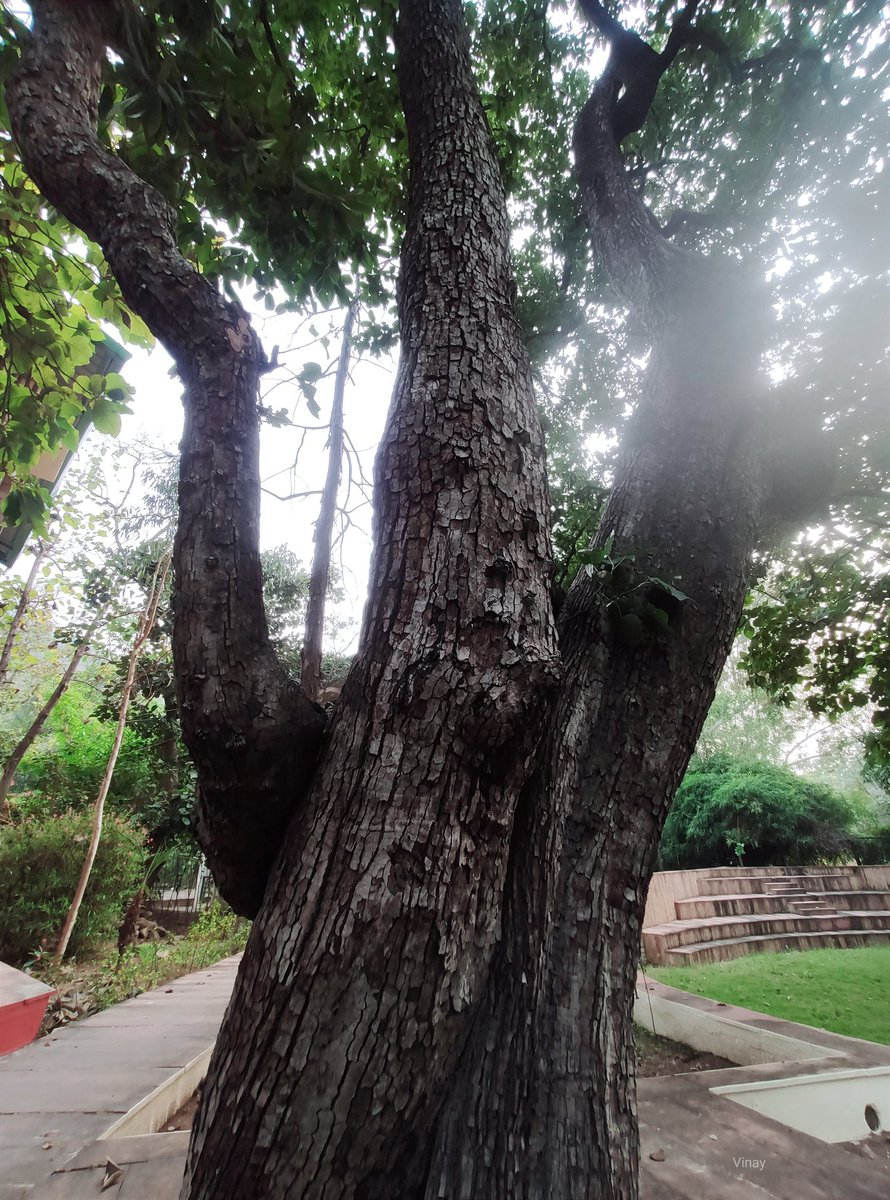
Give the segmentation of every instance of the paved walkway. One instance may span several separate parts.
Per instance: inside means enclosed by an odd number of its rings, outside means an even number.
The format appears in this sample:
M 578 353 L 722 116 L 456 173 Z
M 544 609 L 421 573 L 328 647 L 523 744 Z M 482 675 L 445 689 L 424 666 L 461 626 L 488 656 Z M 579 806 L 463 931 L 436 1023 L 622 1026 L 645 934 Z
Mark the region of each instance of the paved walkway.
M 236 956 L 53 1032 L 49 1036 L 0 1059 L 0 1200 L 38 1199 L 50 1174 L 83 1148 L 91 1145 L 116 1119 L 209 1046 L 215 1038 L 233 986 L 238 960 Z M 143 1192 L 139 1200 L 156 1200 L 153 1191 Z M 118 1195 L 110 1189 L 103 1196 Z
M 234 981 L 237 959 L 230 959 L 75 1024 L 0 1060 L 0 1200 L 82 1200 L 100 1196 L 107 1200 L 178 1200 L 189 1134 L 185 1132 L 96 1140 L 118 1117 L 205 1049 L 214 1039 Z M 812 1051 L 822 1046 L 832 1057 L 768 1063 L 640 1081 L 641 1200 L 876 1200 L 890 1195 L 890 1173 L 885 1163 L 868 1161 L 755 1112 L 709 1090 L 716 1086 L 831 1072 L 846 1067 L 888 1067 L 890 1048 L 818 1031 L 679 992 L 649 980 L 649 989 L 696 1009 L 718 1011 L 723 1018 L 780 1035 L 793 1047 L 804 1036 Z

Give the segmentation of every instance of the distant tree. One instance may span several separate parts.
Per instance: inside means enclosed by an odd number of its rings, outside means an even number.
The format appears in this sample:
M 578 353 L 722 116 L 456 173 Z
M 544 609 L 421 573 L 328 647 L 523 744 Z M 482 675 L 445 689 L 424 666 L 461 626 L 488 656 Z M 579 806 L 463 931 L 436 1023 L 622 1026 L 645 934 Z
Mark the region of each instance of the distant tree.
M 720 755 L 692 763 L 679 787 L 666 821 L 658 855 L 662 869 L 700 868 L 732 865 L 742 856 L 747 866 L 796 865 L 849 861 L 857 849 L 857 809 L 846 797 L 777 766 Z

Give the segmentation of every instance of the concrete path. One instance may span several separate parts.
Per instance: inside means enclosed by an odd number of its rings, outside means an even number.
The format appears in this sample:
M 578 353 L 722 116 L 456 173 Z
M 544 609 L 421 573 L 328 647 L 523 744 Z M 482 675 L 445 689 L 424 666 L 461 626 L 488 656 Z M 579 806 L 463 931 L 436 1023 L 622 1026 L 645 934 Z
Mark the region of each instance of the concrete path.
M 214 1038 L 233 985 L 237 959 L 231 959 L 91 1017 L 0 1061 L 0 1200 L 86 1200 L 90 1197 L 127 1200 L 178 1200 L 189 1133 L 163 1133 L 96 1140 L 117 1118 L 207 1047 Z M 888 1163 L 865 1160 L 746 1108 L 709 1089 L 716 1086 L 890 1063 L 890 1049 L 725 1006 L 648 981 L 648 985 L 697 1009 L 716 1008 L 728 1019 L 778 1031 L 788 1046 L 830 1050 L 833 1056 L 780 1062 L 761 1060 L 744 1067 L 641 1080 L 638 1095 L 641 1138 L 641 1200 L 878 1200 L 890 1195 Z
M 233 957 L 53 1032 L 49 1036 L 0 1059 L 0 1200 L 21 1200 L 41 1194 L 50 1174 L 82 1149 L 91 1145 L 116 1119 L 213 1043 L 232 990 L 239 958 Z M 144 1193 L 143 1200 L 155 1200 L 151 1193 Z

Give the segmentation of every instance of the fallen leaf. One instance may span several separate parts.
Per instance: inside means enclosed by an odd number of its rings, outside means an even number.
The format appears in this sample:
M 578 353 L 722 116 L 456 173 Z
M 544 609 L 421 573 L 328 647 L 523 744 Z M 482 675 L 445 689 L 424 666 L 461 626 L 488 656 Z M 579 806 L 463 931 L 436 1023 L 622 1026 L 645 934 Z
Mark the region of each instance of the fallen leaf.
M 117 1184 L 123 1177 L 125 1173 L 124 1169 L 109 1159 L 106 1162 L 106 1168 L 105 1173 L 100 1190 L 104 1191 Z

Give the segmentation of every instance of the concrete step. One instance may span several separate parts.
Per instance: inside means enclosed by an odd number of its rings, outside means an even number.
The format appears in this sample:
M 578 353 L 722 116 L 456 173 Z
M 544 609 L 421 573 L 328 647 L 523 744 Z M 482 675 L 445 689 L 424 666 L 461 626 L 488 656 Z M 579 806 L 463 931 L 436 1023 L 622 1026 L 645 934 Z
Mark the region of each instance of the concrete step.
M 794 912 L 813 914 L 820 913 L 828 915 L 837 913 L 837 909 L 829 905 L 826 901 L 802 898 L 789 900 L 789 908 Z
M 717 895 L 733 893 L 761 893 L 790 888 L 801 888 L 806 891 L 830 891 L 862 888 L 862 879 L 855 867 L 798 874 L 771 875 L 767 876 L 750 874 L 741 875 L 711 874 L 700 878 L 698 882 L 700 895 Z
M 643 943 L 647 961 L 656 965 L 669 962 L 669 953 L 678 948 L 688 948 L 727 940 L 738 941 L 747 940 L 756 941 L 764 937 L 809 934 L 844 934 L 852 929 L 884 931 L 890 933 L 890 910 L 836 914 L 824 913 L 790 913 L 714 917 L 675 921 L 643 930 Z
M 675 911 L 678 919 L 689 919 L 714 916 L 749 915 L 787 911 L 791 904 L 784 897 L 762 892 L 690 897 L 675 901 Z M 873 890 L 832 891 L 829 896 L 822 892 L 805 894 L 808 900 L 827 904 L 836 911 L 890 910 L 890 891 Z
M 856 948 L 864 946 L 890 944 L 890 928 L 881 930 L 875 929 L 851 928 L 843 932 L 802 932 L 719 939 L 686 946 L 680 946 L 666 951 L 663 965 L 668 966 L 688 965 L 694 963 L 723 962 L 752 953 L 829 948 Z

